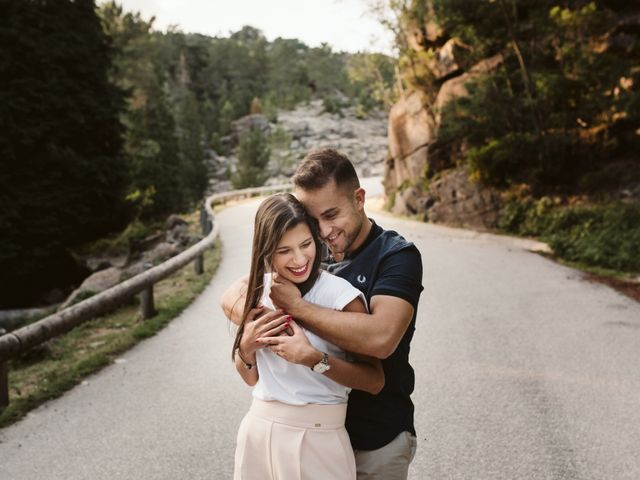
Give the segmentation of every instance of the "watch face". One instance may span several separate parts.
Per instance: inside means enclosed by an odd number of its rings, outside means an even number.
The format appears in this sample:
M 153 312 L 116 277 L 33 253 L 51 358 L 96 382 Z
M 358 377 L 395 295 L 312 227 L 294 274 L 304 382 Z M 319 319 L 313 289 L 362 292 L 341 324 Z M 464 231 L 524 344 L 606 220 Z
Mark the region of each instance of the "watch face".
M 328 365 L 324 363 L 320 362 L 313 367 L 313 370 L 318 373 L 322 373 L 326 372 L 329 368 L 329 365 Z
M 330 369 L 330 365 L 328 363 L 328 354 L 324 353 L 323 356 L 322 360 L 315 365 L 314 364 L 313 371 L 314 371 L 318 373 L 323 373 Z

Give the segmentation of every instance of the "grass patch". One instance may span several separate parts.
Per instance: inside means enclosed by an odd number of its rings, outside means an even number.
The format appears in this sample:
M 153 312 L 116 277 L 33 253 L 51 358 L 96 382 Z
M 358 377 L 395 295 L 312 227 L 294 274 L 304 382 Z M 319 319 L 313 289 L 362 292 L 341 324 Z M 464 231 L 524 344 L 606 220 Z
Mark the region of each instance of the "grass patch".
M 143 339 L 154 335 L 187 307 L 206 287 L 219 265 L 221 248 L 218 242 L 204 254 L 205 274 L 197 276 L 191 263 L 154 286 L 154 296 L 157 315 L 150 319 L 142 321 L 137 300 L 112 312 L 80 325 L 66 334 L 55 338 L 17 358 L 9 361 L 9 372 L 10 404 L 0 415 L 0 428 L 16 422 L 34 408 L 48 400 L 58 397 L 79 383 L 87 376 L 112 363 L 118 355 L 132 347 Z

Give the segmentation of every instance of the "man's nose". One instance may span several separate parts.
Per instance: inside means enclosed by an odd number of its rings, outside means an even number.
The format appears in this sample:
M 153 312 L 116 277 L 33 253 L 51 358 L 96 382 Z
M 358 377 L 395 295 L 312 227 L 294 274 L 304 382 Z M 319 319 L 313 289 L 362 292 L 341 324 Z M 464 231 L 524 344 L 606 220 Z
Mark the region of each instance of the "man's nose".
M 319 227 L 320 235 L 323 239 L 327 237 L 331 232 L 331 225 L 328 223 L 330 222 L 323 221 L 319 222 Z

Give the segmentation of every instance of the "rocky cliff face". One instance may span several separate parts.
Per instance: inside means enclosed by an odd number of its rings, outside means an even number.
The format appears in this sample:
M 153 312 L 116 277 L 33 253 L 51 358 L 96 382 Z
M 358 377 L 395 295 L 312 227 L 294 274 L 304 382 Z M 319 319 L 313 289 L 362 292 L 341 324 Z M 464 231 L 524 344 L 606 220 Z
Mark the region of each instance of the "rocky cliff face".
M 419 215 L 426 220 L 460 226 L 466 226 L 482 230 L 495 227 L 500 204 L 498 192 L 469 180 L 467 171 L 457 169 L 457 160 L 460 156 L 460 147 L 444 143 L 438 137 L 442 110 L 452 99 L 468 95 L 465 84 L 479 74 L 495 69 L 503 60 L 500 54 L 469 66 L 466 57 L 468 47 L 455 38 L 444 42 L 428 65 L 435 78 L 434 84 L 441 85 L 436 92 L 432 92 L 432 98 L 417 90 L 406 92 L 390 111 L 388 128 L 389 156 L 385 163 L 384 173 L 385 193 L 394 199 L 392 209 L 396 214 Z M 430 43 L 437 43 L 442 32 L 433 28 L 427 29 Z M 410 43 L 414 49 L 421 49 L 421 39 L 416 38 L 417 32 L 410 30 Z M 439 179 L 427 185 L 426 177 Z
M 432 2 L 428 1 L 412 7 L 414 13 L 401 20 L 405 43 L 411 54 L 405 55 L 406 66 L 400 65 L 417 86 L 415 90 L 406 91 L 390 111 L 388 130 L 390 155 L 385 164 L 385 190 L 396 213 L 418 215 L 428 220 L 477 228 L 492 228 L 496 226 L 500 204 L 499 192 L 478 183 L 471 182 L 461 166 L 467 146 L 462 138 L 448 144 L 438 136 L 443 126 L 442 111 L 452 100 L 469 95 L 466 85 L 481 74 L 494 71 L 506 62 L 500 54 L 472 64 L 471 47 L 454 38 L 433 22 L 435 18 Z M 593 105 L 602 104 L 601 114 L 593 116 L 588 122 L 581 118 L 574 119 L 580 128 L 567 124 L 549 122 L 546 132 L 549 138 L 560 138 L 588 151 L 590 144 L 601 146 L 600 155 L 609 157 L 601 166 L 568 158 L 565 165 L 538 173 L 534 167 L 523 173 L 537 179 L 541 186 L 576 192 L 601 191 L 624 200 L 636 199 L 638 181 L 636 176 L 638 123 L 634 100 L 622 106 L 620 98 L 636 98 L 640 76 L 637 61 L 640 45 L 640 9 L 635 2 L 605 2 L 597 7 L 600 27 L 584 26 L 579 42 L 569 36 L 563 40 L 563 26 L 552 38 L 541 34 L 534 51 L 550 42 L 568 42 L 566 48 L 575 48 L 578 43 L 598 57 L 598 65 L 617 65 L 621 72 L 605 74 L 612 76 L 607 81 L 595 80 L 585 74 L 585 81 L 593 91 Z M 607 167 L 613 171 L 628 172 L 626 180 L 608 181 Z M 553 75 L 542 68 L 542 73 L 552 76 L 561 71 L 561 49 L 557 49 Z M 594 3 L 581 13 L 567 11 L 562 15 L 586 15 L 587 10 L 595 11 Z M 551 145 L 549 159 L 563 154 Z M 576 177 L 575 184 L 562 178 L 562 174 Z M 538 11 L 538 6 L 523 6 L 522 10 Z M 562 99 L 563 93 L 559 86 L 556 99 Z M 605 150 L 615 142 L 616 152 Z M 548 108 L 538 115 L 548 115 L 552 109 Z M 568 78 L 575 74 L 567 70 L 563 74 Z M 581 141 L 567 140 L 573 135 Z

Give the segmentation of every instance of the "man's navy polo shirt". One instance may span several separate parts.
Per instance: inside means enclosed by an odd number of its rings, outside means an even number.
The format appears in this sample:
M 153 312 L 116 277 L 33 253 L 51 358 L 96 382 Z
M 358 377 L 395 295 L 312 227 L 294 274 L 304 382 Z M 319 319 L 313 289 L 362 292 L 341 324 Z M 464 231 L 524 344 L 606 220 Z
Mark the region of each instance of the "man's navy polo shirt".
M 413 243 L 407 241 L 395 231 L 385 230 L 374 223 L 364 244 L 343 261 L 335 263 L 330 257 L 324 266 L 328 271 L 348 280 L 351 284 L 363 292 L 369 305 L 373 295 L 386 295 L 398 297 L 410 303 L 414 308 L 413 318 L 397 348 L 390 356 L 382 361 L 385 377 L 385 386 L 377 396 L 358 390 L 352 390 L 349 397 L 346 424 L 354 450 L 373 450 L 388 444 L 401 432 L 407 431 L 415 435 L 413 416 L 414 408 L 410 396 L 414 389 L 415 378 L 413 369 L 409 363 L 410 343 L 414 333 L 418 301 L 422 289 L 422 263 L 420 253 Z

